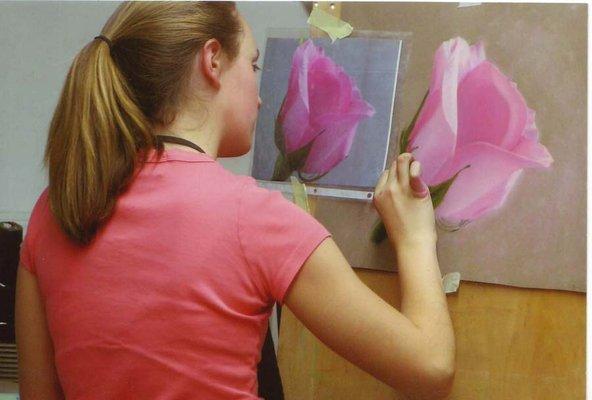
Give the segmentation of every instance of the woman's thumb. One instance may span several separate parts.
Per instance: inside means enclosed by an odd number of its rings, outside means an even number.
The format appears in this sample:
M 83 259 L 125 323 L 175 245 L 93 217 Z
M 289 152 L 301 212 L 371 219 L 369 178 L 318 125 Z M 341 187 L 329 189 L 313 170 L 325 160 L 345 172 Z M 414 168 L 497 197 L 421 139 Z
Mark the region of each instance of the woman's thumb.
M 429 188 L 421 178 L 421 166 L 420 162 L 415 160 L 412 163 L 410 167 L 410 186 L 412 190 L 414 197 L 422 198 L 427 196 L 429 193 Z

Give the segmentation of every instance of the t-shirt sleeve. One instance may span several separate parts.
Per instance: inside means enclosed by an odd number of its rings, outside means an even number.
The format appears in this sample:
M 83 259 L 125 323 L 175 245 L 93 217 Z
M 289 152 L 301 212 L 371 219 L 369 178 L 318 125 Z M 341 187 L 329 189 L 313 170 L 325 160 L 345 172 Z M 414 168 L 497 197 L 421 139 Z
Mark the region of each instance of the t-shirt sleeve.
M 268 296 L 268 300 L 275 301 L 282 305 L 287 292 L 302 265 L 323 240 L 332 235 L 325 227 L 311 215 L 283 197 L 282 193 L 258 187 L 256 181 L 249 177 L 242 188 L 238 214 L 238 226 L 241 248 L 247 262 L 254 272 L 256 281 L 260 291 Z
M 35 247 L 35 239 L 40 221 L 48 200 L 48 189 L 46 188 L 41 194 L 37 200 L 31 212 L 24 238 L 21 244 L 19 255 L 19 263 L 26 269 L 33 274 L 37 273 L 35 265 L 35 259 L 34 255 Z

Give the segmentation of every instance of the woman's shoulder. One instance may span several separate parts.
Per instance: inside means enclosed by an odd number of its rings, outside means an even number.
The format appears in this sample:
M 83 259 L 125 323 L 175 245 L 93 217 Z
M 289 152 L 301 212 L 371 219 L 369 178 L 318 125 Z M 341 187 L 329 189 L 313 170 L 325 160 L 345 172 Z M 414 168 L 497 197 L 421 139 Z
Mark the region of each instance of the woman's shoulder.
M 247 197 L 258 198 L 262 198 L 270 196 L 284 198 L 280 191 L 275 190 L 271 190 L 267 188 L 262 185 L 254 178 L 250 176 L 243 175 L 241 176 L 237 176 L 237 182 L 240 188 L 241 194 L 243 198 Z

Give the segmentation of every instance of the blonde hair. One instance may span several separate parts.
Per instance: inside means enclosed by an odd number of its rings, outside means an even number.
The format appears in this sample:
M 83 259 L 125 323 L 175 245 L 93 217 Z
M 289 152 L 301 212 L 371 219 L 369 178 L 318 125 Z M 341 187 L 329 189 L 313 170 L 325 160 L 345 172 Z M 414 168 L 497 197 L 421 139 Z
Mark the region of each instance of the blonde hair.
M 138 166 L 143 167 L 149 149 L 156 148 L 158 158 L 162 155 L 163 145 L 155 140 L 153 129 L 156 125 L 167 126 L 174 121 L 177 111 L 185 100 L 183 88 L 187 85 L 194 57 L 208 39 L 215 38 L 220 42 L 226 56 L 232 62 L 239 53 L 242 28 L 234 2 L 126 2 L 120 5 L 107 22 L 100 33 L 112 41 L 111 49 L 104 40 L 94 39 L 81 50 L 72 62 L 50 125 L 44 159 L 49 175 L 49 194 L 51 209 L 62 230 L 77 244 L 84 245 L 91 242 L 98 229 L 111 215 L 118 195 L 128 187 Z

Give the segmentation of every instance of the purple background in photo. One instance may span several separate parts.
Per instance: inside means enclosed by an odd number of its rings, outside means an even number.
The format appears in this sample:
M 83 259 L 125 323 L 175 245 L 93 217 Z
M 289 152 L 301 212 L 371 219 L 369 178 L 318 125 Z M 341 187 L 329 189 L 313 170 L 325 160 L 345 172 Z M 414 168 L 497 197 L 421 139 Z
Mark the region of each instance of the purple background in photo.
M 347 74 L 353 78 L 364 99 L 377 110 L 373 117 L 364 119 L 359 123 L 354 141 L 349 156 L 322 178 L 312 183 L 320 186 L 368 189 L 374 188 L 379 177 L 384 169 L 390 133 L 396 74 L 399 65 L 400 41 L 396 39 L 372 38 L 350 38 L 339 40 L 332 44 L 328 38 L 314 39 L 315 45 L 323 48 L 326 54 L 342 67 Z M 299 44 L 299 39 L 275 38 L 267 38 L 265 57 L 261 80 L 260 93 L 262 104 L 258 117 L 255 134 L 252 175 L 255 179 L 271 180 L 276 159 L 279 152 L 274 141 L 274 127 L 276 118 L 287 89 L 293 54 Z

